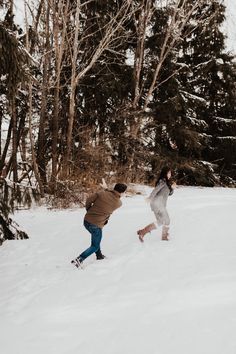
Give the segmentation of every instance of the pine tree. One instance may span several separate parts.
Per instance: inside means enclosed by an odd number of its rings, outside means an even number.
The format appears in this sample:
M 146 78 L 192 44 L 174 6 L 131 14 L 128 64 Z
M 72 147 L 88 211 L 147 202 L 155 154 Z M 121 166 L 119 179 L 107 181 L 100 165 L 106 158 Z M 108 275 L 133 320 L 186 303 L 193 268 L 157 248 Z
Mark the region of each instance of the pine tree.
M 3 178 L 0 178 L 0 246 L 5 240 L 24 239 L 28 239 L 27 233 L 19 229 L 19 225 L 8 215 L 14 212 L 16 205 L 22 203 L 30 205 L 31 201 L 30 194 L 24 191 L 23 196 L 20 190 L 16 191 L 15 187 L 10 187 Z
M 4 21 L 0 23 L 0 75 L 1 79 L 0 90 L 0 98 L 3 109 L 2 110 L 1 124 L 5 114 L 9 113 L 11 118 L 9 123 L 8 132 L 4 147 L 1 151 L 0 162 L 0 243 L 7 239 L 17 239 L 28 238 L 26 233 L 18 229 L 18 225 L 9 217 L 9 213 L 13 211 L 16 204 L 21 203 L 24 198 L 28 199 L 28 195 L 23 197 L 19 188 L 16 183 L 18 178 L 17 152 L 24 129 L 25 117 L 25 109 L 24 98 L 22 103 L 20 99 L 24 97 L 18 89 L 19 83 L 26 80 L 27 72 L 24 67 L 29 63 L 29 58 L 16 37 L 18 30 L 14 24 L 13 19 L 13 2 L 10 1 L 8 10 Z M 13 171 L 13 176 L 14 182 L 13 187 L 9 187 L 8 183 L 6 182 L 5 178 L 9 171 Z M 10 144 L 12 134 L 12 145 L 10 158 L 7 160 L 6 159 Z M 7 105 L 11 107 L 7 112 Z
M 235 169 L 233 170 L 233 157 L 236 147 L 235 134 L 236 120 L 235 122 L 236 112 L 235 98 L 236 90 L 236 74 L 234 61 L 234 57 L 226 52 L 225 47 L 225 37 L 222 31 L 222 24 L 225 19 L 225 7 L 220 1 L 212 1 L 210 6 L 204 14 L 204 7 L 198 17 L 204 16 L 210 20 L 203 25 L 200 25 L 192 35 L 183 42 L 183 58 L 185 63 L 189 66 L 191 70 L 187 80 L 185 76 L 180 74 L 180 80 L 186 86 L 186 91 L 205 101 L 205 104 L 200 104 L 196 106 L 194 119 L 197 125 L 203 123 L 204 129 L 200 131 L 199 140 L 201 152 L 199 156 L 203 161 L 204 166 L 200 164 L 204 172 L 206 166 L 219 175 L 219 182 L 225 182 L 224 174 L 230 175 L 235 178 Z M 213 178 L 212 183 L 216 182 Z
M 222 137 L 226 132 L 222 127 L 227 124 L 235 129 L 235 66 L 233 62 L 233 57 L 226 53 L 224 49 L 224 36 L 220 29 L 224 18 L 225 7 L 217 1 L 207 3 L 196 10 L 195 16 L 202 19 L 198 26 L 190 20 L 185 29 L 183 37 L 178 46 L 176 52 L 169 56 L 161 73 L 161 79 L 163 83 L 155 93 L 155 98 L 153 106 L 156 111 L 155 126 L 154 130 L 155 142 L 153 149 L 154 157 L 152 162 L 154 167 L 158 166 L 155 155 L 159 154 L 162 160 L 169 161 L 177 167 L 179 176 L 185 183 L 196 184 L 202 184 L 211 186 L 221 183 L 222 172 L 221 163 L 223 158 L 225 166 L 232 169 L 232 156 L 229 147 L 235 151 L 235 138 Z M 165 19 L 165 14 L 160 14 L 161 19 Z M 154 32 L 161 33 L 161 29 L 159 28 Z M 157 26 L 161 25 L 159 20 Z

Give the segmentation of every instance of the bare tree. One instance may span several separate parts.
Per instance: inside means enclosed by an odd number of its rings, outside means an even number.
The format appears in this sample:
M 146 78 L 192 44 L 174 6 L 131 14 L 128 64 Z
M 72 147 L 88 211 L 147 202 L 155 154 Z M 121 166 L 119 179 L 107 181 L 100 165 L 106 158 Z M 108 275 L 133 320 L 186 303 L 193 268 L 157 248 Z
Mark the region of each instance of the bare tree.
M 70 97 L 68 129 L 67 134 L 67 142 L 65 158 L 65 166 L 64 168 L 65 176 L 68 176 L 69 172 L 69 167 L 71 159 L 72 139 L 72 135 L 75 112 L 75 91 L 80 81 L 86 74 L 94 65 L 105 51 L 112 47 L 112 45 L 116 38 L 117 33 L 121 30 L 123 25 L 131 15 L 132 11 L 131 0 L 125 0 L 115 16 L 109 20 L 107 24 L 103 27 L 103 36 L 99 44 L 94 50 L 92 55 L 87 60 L 83 65 L 82 71 L 78 66 L 77 63 L 78 50 L 79 46 L 84 39 L 83 33 L 80 33 L 81 40 L 79 44 L 78 38 L 79 30 L 79 17 L 82 5 L 79 0 L 77 0 L 77 4 L 75 18 L 75 26 L 73 46 L 72 59 L 72 71 L 71 84 L 70 91 L 71 89 Z M 92 36 L 93 32 L 89 35 Z
M 132 104 L 133 108 L 136 108 L 140 99 L 141 95 L 141 87 L 142 83 L 141 80 L 141 73 L 143 66 L 145 46 L 145 41 L 147 37 L 148 26 L 150 23 L 151 18 L 153 14 L 154 9 L 154 5 L 152 0 L 143 0 L 141 5 L 139 9 L 135 9 L 134 14 L 134 20 L 136 31 L 137 43 L 134 58 L 134 96 Z M 136 20 L 136 13 L 138 13 L 138 17 Z
M 65 49 L 66 25 L 67 27 L 68 16 L 70 16 L 69 9 L 69 4 L 68 0 L 65 5 L 63 0 L 56 1 L 52 0 L 51 4 L 53 20 L 53 31 L 55 59 L 55 73 L 54 96 L 54 108 L 52 124 L 52 165 L 51 182 L 50 182 L 52 190 L 54 189 L 58 170 L 58 136 L 59 122 L 58 124 L 59 116 L 59 108 L 60 104 L 59 100 L 60 96 L 60 82 L 62 66 L 62 60 Z
M 45 127 L 45 123 L 47 115 L 47 100 L 49 89 L 49 69 L 51 57 L 50 44 L 50 33 L 49 16 L 50 8 L 48 2 L 44 2 L 44 9 L 43 13 L 44 19 L 43 24 L 44 22 L 43 35 L 43 46 L 45 53 L 42 58 L 42 73 L 43 77 L 42 80 L 41 93 L 42 91 L 41 100 L 41 104 L 39 125 L 38 136 L 38 143 L 37 160 L 39 168 L 39 172 L 44 186 L 47 182 L 46 164 L 45 159 L 46 150 Z M 40 2 L 40 6 L 37 13 L 36 22 L 34 26 L 36 30 L 38 24 L 40 15 L 42 12 L 43 0 Z
M 78 34 L 79 36 L 80 16 L 80 9 L 81 5 L 80 0 L 77 0 L 77 3 L 76 7 L 74 25 L 75 27 L 73 43 L 71 73 L 70 93 L 69 106 L 69 115 L 67 135 L 67 142 L 65 158 L 64 163 L 64 170 L 65 176 L 68 176 L 71 156 L 72 134 L 73 126 L 75 111 L 75 94 L 77 83 L 77 76 L 76 72 L 77 68 L 78 46 L 78 40 L 79 42 Z
M 199 18 L 199 14 L 195 11 L 206 4 L 206 1 L 202 0 L 197 0 L 191 3 L 187 0 L 175 0 L 172 4 L 172 11 L 170 17 L 169 24 L 167 28 L 163 43 L 160 49 L 160 55 L 157 61 L 152 80 L 144 101 L 143 109 L 146 110 L 149 104 L 152 99 L 153 92 L 158 82 L 160 75 L 161 70 L 166 59 L 169 54 L 174 51 L 179 42 L 183 39 L 182 38 L 187 36 L 190 34 L 185 32 L 185 28 L 188 22 L 191 21 L 197 23 L 192 31 L 199 27 L 203 22 L 208 22 L 209 18 L 205 19 L 203 16 Z
M 32 79 L 30 78 L 28 83 L 29 97 L 29 109 L 28 113 L 29 131 L 29 137 L 31 150 L 32 166 L 37 183 L 38 182 L 40 193 L 43 198 L 44 194 L 44 191 L 43 186 L 41 181 L 37 163 L 35 149 L 34 145 L 35 146 L 32 129 L 32 113 L 33 109 L 32 100 L 32 91 L 33 87 L 32 83 Z M 26 35 L 26 48 L 29 52 L 30 49 L 29 36 L 29 30 L 27 14 L 26 7 L 26 1 L 24 2 L 25 8 L 25 15 Z

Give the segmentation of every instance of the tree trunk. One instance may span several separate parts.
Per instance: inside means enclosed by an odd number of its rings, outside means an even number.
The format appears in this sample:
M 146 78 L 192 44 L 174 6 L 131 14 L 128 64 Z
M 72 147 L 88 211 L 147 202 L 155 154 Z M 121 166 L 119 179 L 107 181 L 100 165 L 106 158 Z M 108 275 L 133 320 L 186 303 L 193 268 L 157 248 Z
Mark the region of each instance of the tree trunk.
M 11 141 L 12 130 L 13 124 L 12 125 L 13 121 L 13 120 L 12 117 L 9 124 L 8 131 L 6 141 L 1 158 L 0 165 L 0 171 L 2 171 L 6 162 L 6 158 L 9 146 Z
M 2 109 L 0 106 L 0 157 L 2 154 L 2 122 L 3 114 Z M 1 172 L 1 167 L 0 170 Z
M 29 86 L 29 135 L 31 148 L 32 162 L 34 173 L 36 179 L 38 183 L 41 196 L 44 197 L 44 189 L 41 181 L 40 176 L 38 169 L 38 165 L 37 164 L 35 151 L 34 147 L 34 143 L 32 129 L 32 84 L 30 81 Z
M 54 107 L 52 125 L 52 170 L 50 184 L 51 191 L 53 192 L 55 189 L 58 171 L 58 144 L 59 122 L 59 115 L 60 93 L 61 67 L 63 55 L 65 48 L 66 26 L 67 19 L 68 13 L 68 1 L 63 8 L 63 2 L 59 1 L 54 4 L 55 5 L 53 21 L 53 31 L 55 52 L 56 80 L 54 91 Z M 60 33 L 60 20 L 61 16 L 64 20 L 62 30 Z
M 149 1 L 143 1 L 143 3 L 142 7 L 140 11 L 138 22 L 136 26 L 137 41 L 137 45 L 135 53 L 134 68 L 134 96 L 132 105 L 134 109 L 135 108 L 136 108 L 140 99 L 141 93 L 141 72 L 143 67 L 143 63 L 145 46 L 145 41 L 147 33 L 147 27 L 151 17 L 152 9 L 151 4 L 151 0 L 147 0 Z
M 71 90 L 69 104 L 69 113 L 68 124 L 67 137 L 66 152 L 64 164 L 64 171 L 65 177 L 68 177 L 70 171 L 70 167 L 72 156 L 71 157 L 72 147 L 72 136 L 74 120 L 75 112 L 75 95 L 77 83 L 76 76 L 77 61 L 78 51 L 78 39 L 79 27 L 80 5 L 80 0 L 77 0 L 77 3 L 75 17 L 75 29 L 73 45 L 72 65 L 71 86 Z
M 12 133 L 13 131 L 12 138 L 12 166 L 13 176 L 13 180 L 16 184 L 18 181 L 17 162 L 17 123 L 16 106 L 15 93 L 13 93 L 13 96 L 11 101 L 11 105 L 12 123 Z
M 46 149 L 45 132 L 45 122 L 47 110 L 47 101 L 49 81 L 49 77 L 48 73 L 50 57 L 49 50 L 50 50 L 49 29 L 49 6 L 47 5 L 45 24 L 45 55 L 43 59 L 43 71 L 42 94 L 41 104 L 40 117 L 39 125 L 38 142 L 37 161 L 38 163 L 39 171 L 43 184 L 46 185 L 47 183 L 46 165 L 45 160 Z
M 32 130 L 32 113 L 33 109 L 32 100 L 32 83 L 30 79 L 28 87 L 29 91 L 29 109 L 28 113 L 29 125 L 29 136 L 31 149 L 32 163 L 34 174 L 39 186 L 39 190 L 42 197 L 44 197 L 44 189 L 41 181 L 37 163 L 36 158 L 33 135 Z M 30 47 L 29 40 L 29 31 L 27 15 L 26 11 L 25 12 L 26 30 L 26 48 L 29 52 Z M 25 4 L 25 10 L 26 10 L 26 2 Z

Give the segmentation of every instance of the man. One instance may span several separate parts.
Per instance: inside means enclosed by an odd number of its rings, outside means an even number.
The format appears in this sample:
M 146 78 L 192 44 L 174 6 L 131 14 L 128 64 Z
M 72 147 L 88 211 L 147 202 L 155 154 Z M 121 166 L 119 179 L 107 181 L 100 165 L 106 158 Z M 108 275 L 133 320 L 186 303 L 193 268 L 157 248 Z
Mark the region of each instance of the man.
M 126 191 L 127 187 L 126 185 L 121 183 L 117 183 L 113 190 L 107 190 L 95 193 L 88 197 L 85 205 L 87 212 L 84 218 L 84 225 L 91 235 L 91 246 L 83 252 L 75 259 L 70 262 L 78 268 L 81 267 L 84 260 L 92 254 L 96 252 L 97 259 L 102 259 L 106 257 L 101 253 L 100 245 L 102 238 L 102 229 L 107 223 L 111 214 L 118 208 L 121 207 L 122 203 L 120 199 L 124 192 Z

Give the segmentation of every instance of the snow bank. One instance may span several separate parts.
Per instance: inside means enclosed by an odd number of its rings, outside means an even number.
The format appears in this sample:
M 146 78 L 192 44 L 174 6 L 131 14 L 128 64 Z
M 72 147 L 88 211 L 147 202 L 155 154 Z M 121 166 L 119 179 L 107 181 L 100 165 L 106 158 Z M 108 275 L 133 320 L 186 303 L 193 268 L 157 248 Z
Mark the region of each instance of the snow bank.
M 49 211 L 44 208 L 18 212 L 15 219 L 30 234 L 30 240 L 6 242 L 0 249 L 0 313 L 1 353 L 6 354 L 133 354 L 236 354 L 235 328 L 236 322 L 236 259 L 235 254 L 236 242 L 234 225 L 236 204 L 236 190 L 216 188 L 191 188 L 185 187 L 177 189 L 169 201 L 168 207 L 172 222 L 170 242 L 160 241 L 160 229 L 147 236 L 143 245 L 137 239 L 136 230 L 154 219 L 143 195 L 124 198 L 123 207 L 114 213 L 108 225 L 104 228 L 103 251 L 108 257 L 105 261 L 98 261 L 92 256 L 87 260 L 84 271 L 72 267 L 70 261 L 89 245 L 89 235 L 82 226 L 84 211 L 80 209 L 67 211 Z M 151 190 L 145 189 L 147 195 Z

